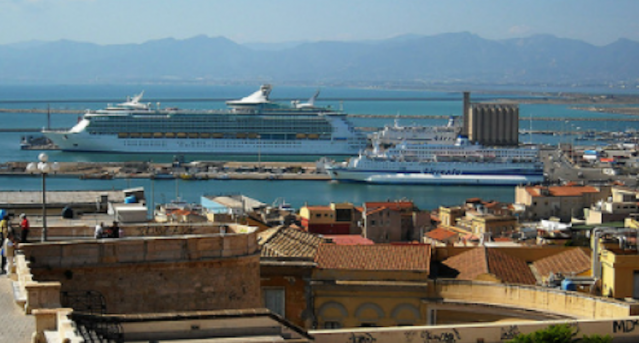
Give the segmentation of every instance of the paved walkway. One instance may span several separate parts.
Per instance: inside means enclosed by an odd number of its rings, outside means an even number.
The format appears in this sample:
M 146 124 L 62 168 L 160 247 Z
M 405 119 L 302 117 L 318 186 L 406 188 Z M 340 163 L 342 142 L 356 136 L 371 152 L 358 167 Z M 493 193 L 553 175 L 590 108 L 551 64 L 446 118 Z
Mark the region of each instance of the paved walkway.
M 27 315 L 21 310 L 14 300 L 12 287 L 10 279 L 4 273 L 0 277 L 0 342 L 4 342 L 27 343 L 31 342 L 31 337 L 35 329 L 35 320 L 33 316 Z

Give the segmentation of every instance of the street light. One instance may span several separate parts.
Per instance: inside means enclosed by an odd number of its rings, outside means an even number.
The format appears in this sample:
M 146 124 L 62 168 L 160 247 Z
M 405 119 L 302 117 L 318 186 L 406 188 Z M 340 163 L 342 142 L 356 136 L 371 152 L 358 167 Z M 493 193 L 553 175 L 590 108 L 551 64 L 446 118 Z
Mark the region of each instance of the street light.
M 55 172 L 59 169 L 59 165 L 57 162 L 49 163 L 48 160 L 48 155 L 45 153 L 40 153 L 38 156 L 39 161 L 37 164 L 34 162 L 29 163 L 26 168 L 26 171 L 30 173 L 38 173 L 42 174 L 42 227 L 41 242 L 47 242 L 47 233 L 46 210 L 46 175 L 50 172 Z

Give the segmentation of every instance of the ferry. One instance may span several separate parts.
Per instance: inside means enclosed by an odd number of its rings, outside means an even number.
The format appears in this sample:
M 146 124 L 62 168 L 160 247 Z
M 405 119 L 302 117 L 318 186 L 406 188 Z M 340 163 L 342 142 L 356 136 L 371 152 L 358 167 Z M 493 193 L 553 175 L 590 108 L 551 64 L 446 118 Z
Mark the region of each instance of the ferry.
M 373 133 L 369 135 L 370 140 L 377 142 L 382 145 L 393 145 L 401 143 L 416 144 L 428 144 L 453 145 L 461 132 L 461 126 L 455 117 L 451 116 L 446 126 L 422 126 L 418 125 L 402 126 L 398 124 L 398 119 L 395 118 L 394 125 L 387 125 L 381 130 Z
M 160 109 L 160 104 L 141 103 L 143 92 L 122 103 L 86 113 L 74 127 L 68 130 L 43 130 L 42 133 L 63 151 L 80 152 L 130 153 L 181 153 L 251 155 L 353 155 L 367 146 L 367 137 L 355 129 L 345 113 L 326 107 L 316 107 L 315 102 L 319 91 L 305 103 L 294 101 L 289 105 L 273 102 L 268 98 L 273 86 L 266 84 L 253 94 L 238 100 L 227 101 L 228 110 L 214 110 L 194 111 L 171 108 Z
M 450 185 L 516 185 L 542 182 L 544 180 L 543 165 L 539 157 L 539 150 L 535 147 L 517 148 L 499 147 L 486 147 L 470 143 L 467 137 L 459 136 L 454 144 L 399 144 L 382 151 L 378 142 L 374 142 L 374 148 L 344 162 L 338 163 L 331 162 L 325 165 L 325 169 L 333 180 L 379 184 L 427 184 Z

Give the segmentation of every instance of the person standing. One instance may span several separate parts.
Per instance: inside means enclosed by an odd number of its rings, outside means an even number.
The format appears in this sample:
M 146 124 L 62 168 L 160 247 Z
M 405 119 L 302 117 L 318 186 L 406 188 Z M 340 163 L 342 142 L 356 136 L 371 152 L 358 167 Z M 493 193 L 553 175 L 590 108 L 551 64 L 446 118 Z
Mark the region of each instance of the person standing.
M 1 249 L 0 253 L 1 255 L 1 259 L 0 274 L 4 274 L 7 262 L 6 253 L 6 245 L 5 240 L 9 240 L 9 229 L 8 222 L 9 218 L 8 215 L 4 215 L 4 216 L 0 222 L 0 243 Z
M 21 230 L 21 237 L 20 242 L 23 243 L 27 243 L 28 241 L 28 235 L 30 230 L 30 226 L 29 221 L 26 215 L 27 214 L 22 213 L 20 216 L 21 220 L 20 226 Z
M 8 215 L 4 215 L 1 221 L 0 222 L 0 244 L 4 244 L 4 239 L 8 239 L 9 229 L 8 223 L 9 219 Z
M 117 221 L 113 221 L 112 228 L 111 227 L 112 233 L 112 238 L 120 238 L 120 229 Z
M 96 225 L 95 229 L 95 233 L 94 234 L 96 239 L 99 239 L 103 237 L 103 225 L 105 225 L 101 222 L 100 224 Z

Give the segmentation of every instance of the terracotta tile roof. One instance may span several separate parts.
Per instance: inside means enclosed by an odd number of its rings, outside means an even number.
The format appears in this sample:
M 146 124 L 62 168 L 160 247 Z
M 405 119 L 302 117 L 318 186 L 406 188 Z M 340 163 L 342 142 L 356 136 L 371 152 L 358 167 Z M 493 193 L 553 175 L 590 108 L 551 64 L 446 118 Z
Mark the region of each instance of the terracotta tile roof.
M 329 240 L 338 245 L 369 245 L 376 244 L 371 240 L 366 238 L 359 235 L 323 235 L 323 238 Z
M 478 247 L 455 256 L 443 261 L 443 264 L 458 271 L 457 279 L 474 280 L 482 274 L 492 274 L 504 283 L 523 284 L 527 284 L 532 285 L 536 284 L 536 279 L 532 272 L 525 261 L 502 252 L 495 248 Z
M 420 271 L 429 272 L 430 262 L 430 246 L 425 244 L 408 244 L 398 245 L 386 244 L 364 245 L 349 245 L 321 244 L 315 257 L 315 261 L 320 269 L 362 270 L 381 271 Z
M 455 233 L 440 227 L 433 230 L 427 233 L 426 232 L 426 236 L 432 239 L 440 241 L 444 241 L 449 239 L 453 237 L 458 235 Z
M 560 253 L 535 261 L 532 265 L 540 278 L 546 278 L 552 273 L 561 273 L 565 275 L 578 274 L 583 273 L 591 269 L 591 256 L 582 248 L 570 248 Z
M 267 230 L 258 234 L 258 243 L 261 247 L 261 257 L 301 258 L 314 259 L 319 245 L 324 239 L 316 235 L 307 232 L 285 227 L 281 227 Z
M 368 211 L 364 214 L 368 215 L 371 215 L 382 211 L 388 209 L 387 207 L 378 207 L 376 208 L 368 209 Z
M 414 202 L 404 201 L 393 201 L 389 202 L 366 202 L 365 204 L 365 208 L 369 209 L 374 208 L 385 207 L 394 210 L 399 210 L 412 209 L 415 207 L 413 203 Z
M 596 188 L 591 186 L 552 186 L 548 187 L 549 195 L 558 197 L 565 196 L 581 196 L 586 193 L 597 193 L 600 191 Z M 532 186 L 530 187 L 526 187 L 526 190 L 531 196 L 536 197 L 541 196 L 541 186 Z

